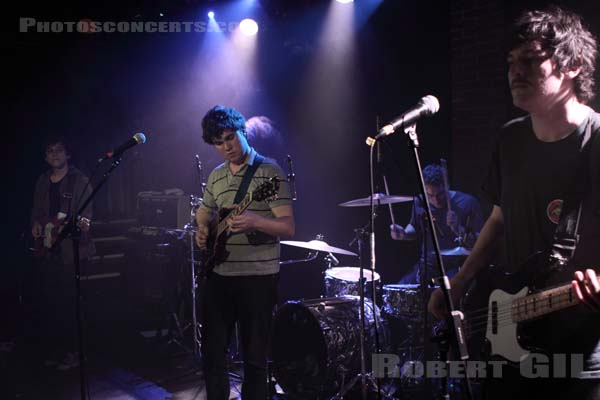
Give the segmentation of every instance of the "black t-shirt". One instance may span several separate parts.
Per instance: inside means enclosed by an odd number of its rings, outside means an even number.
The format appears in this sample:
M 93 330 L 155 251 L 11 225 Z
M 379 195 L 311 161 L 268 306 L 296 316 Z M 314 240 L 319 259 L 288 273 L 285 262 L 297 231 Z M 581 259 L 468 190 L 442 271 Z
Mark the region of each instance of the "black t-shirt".
M 503 128 L 497 142 L 483 189 L 491 202 L 501 207 L 504 219 L 504 234 L 508 269 L 515 271 L 524 264 L 529 255 L 537 251 L 547 251 L 552 247 L 554 234 L 559 219 L 562 202 L 577 207 L 583 198 L 583 208 L 579 242 L 570 265 L 579 269 L 591 268 L 600 273 L 600 114 L 592 113 L 574 132 L 562 140 L 550 143 L 540 141 L 535 137 L 529 116 L 508 122 Z M 579 306 L 556 312 L 553 319 L 540 319 L 541 331 L 557 353 L 583 353 L 585 362 L 584 371 L 580 376 L 600 378 L 600 325 L 597 314 L 590 314 L 583 306 Z M 582 139 L 588 133 L 592 136 L 581 150 Z
M 62 182 L 62 178 L 59 182 L 54 182 L 50 181 L 49 192 L 49 215 L 52 219 L 56 217 L 61 208 L 61 202 L 60 187 Z
M 577 198 L 577 191 L 584 187 L 584 214 L 582 228 L 582 240 L 577 248 L 576 257 L 582 262 L 600 264 L 600 251 L 598 247 L 600 231 L 600 211 L 598 205 L 598 182 L 600 178 L 600 114 L 592 113 L 573 133 L 561 140 L 554 142 L 545 142 L 538 140 L 533 131 L 530 117 L 524 117 L 509 122 L 503 128 L 494 150 L 483 189 L 490 202 L 501 207 L 504 219 L 504 233 L 507 269 L 513 271 L 517 270 L 534 252 L 550 250 L 564 199 Z M 581 140 L 589 123 L 592 136 L 585 146 L 584 151 L 580 152 Z M 591 245 L 595 241 L 596 246 Z

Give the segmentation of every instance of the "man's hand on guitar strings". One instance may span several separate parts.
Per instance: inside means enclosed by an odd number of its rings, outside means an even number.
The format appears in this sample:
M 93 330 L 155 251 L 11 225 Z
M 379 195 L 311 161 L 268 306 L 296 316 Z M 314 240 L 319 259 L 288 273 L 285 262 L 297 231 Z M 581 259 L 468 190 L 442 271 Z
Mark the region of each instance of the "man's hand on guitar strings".
M 241 214 L 233 217 L 229 220 L 229 229 L 231 233 L 248 233 L 256 230 L 257 225 L 257 221 L 261 218 L 259 215 L 249 211 L 245 211 Z
M 572 282 L 572 287 L 578 299 L 590 309 L 596 312 L 600 312 L 600 281 L 594 270 L 590 269 L 586 269 L 585 272 L 577 271 L 573 274 L 575 278 Z
M 91 223 L 90 219 L 83 217 L 81 217 L 77 223 L 77 226 L 84 232 L 88 232 L 90 228 Z

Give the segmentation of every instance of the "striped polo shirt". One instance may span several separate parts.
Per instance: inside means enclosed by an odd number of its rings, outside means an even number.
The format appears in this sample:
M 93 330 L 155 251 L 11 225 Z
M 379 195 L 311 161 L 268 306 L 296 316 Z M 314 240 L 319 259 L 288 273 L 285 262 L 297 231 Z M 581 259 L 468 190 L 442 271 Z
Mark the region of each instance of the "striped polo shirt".
M 229 254 L 226 261 L 215 266 L 214 273 L 225 276 L 236 276 L 267 275 L 277 273 L 279 269 L 280 247 L 278 238 L 259 231 L 254 232 L 230 234 L 226 244 L 226 249 Z M 249 165 L 253 165 L 258 153 L 252 148 L 247 162 L 235 175 L 230 172 L 228 160 L 215 168 L 210 174 L 200 208 L 210 213 L 232 206 L 239 186 Z M 271 201 L 253 201 L 246 210 L 268 218 L 275 218 L 271 209 L 284 205 L 292 204 L 289 185 L 283 172 L 275 160 L 266 157 L 255 173 L 249 185 L 247 193 L 253 191 L 261 184 L 270 178 L 277 176 L 280 180 L 278 195 L 276 199 Z

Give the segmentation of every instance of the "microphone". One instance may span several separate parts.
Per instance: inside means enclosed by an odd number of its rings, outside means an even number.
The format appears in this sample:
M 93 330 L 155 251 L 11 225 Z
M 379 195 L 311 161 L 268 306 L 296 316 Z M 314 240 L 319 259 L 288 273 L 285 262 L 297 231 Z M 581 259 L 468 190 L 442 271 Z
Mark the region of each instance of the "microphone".
M 290 155 L 287 155 L 287 162 L 289 171 L 288 176 L 288 180 L 290 187 L 290 191 L 292 196 L 292 200 L 297 200 L 297 196 L 295 182 L 295 174 L 293 168 L 293 164 L 292 159 Z
M 134 136 L 120 146 L 115 149 L 108 152 L 102 157 L 97 162 L 101 162 L 107 159 L 115 158 L 119 158 L 125 151 L 134 146 L 138 144 L 142 144 L 146 142 L 146 136 L 142 132 L 134 134 Z
M 376 140 L 394 133 L 399 127 L 407 127 L 415 123 L 419 119 L 424 116 L 428 116 L 437 113 L 440 107 L 438 99 L 432 95 L 428 95 L 422 98 L 421 98 L 417 105 L 401 115 L 389 124 L 381 128 L 379 132 L 375 137 Z

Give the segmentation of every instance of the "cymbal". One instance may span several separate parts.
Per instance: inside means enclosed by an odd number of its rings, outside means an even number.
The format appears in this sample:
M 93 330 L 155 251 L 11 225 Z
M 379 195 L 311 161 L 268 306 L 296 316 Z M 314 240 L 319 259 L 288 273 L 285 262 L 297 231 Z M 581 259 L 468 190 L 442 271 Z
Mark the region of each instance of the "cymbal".
M 281 241 L 280 243 L 282 244 L 314 250 L 324 252 L 355 256 L 357 256 L 357 254 L 347 250 L 330 246 L 326 242 L 319 240 L 312 240 L 308 242 L 298 241 Z
M 377 193 L 373 195 L 373 201 L 376 205 L 409 202 L 413 201 L 413 196 L 409 196 L 387 195 L 383 193 Z M 367 196 L 369 197 L 352 200 L 339 204 L 339 206 L 346 207 L 371 206 L 371 196 Z
M 471 252 L 472 251 L 463 247 L 456 247 L 452 249 L 441 250 L 440 253 L 443 256 L 468 256 Z

